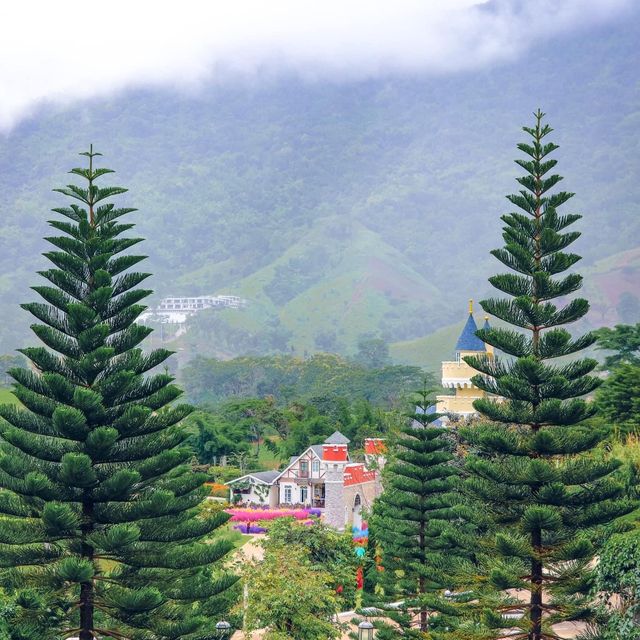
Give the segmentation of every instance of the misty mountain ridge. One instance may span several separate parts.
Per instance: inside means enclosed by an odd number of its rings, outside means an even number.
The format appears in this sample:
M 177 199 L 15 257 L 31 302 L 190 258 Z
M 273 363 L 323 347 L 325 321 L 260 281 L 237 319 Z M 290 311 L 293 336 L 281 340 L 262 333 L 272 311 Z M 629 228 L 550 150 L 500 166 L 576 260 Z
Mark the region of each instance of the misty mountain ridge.
M 49 210 L 63 201 L 50 190 L 68 182 L 66 171 L 80 163 L 77 155 L 91 140 L 117 174 L 109 179 L 131 191 L 119 201 L 141 209 L 133 217 L 150 258 L 142 267 L 153 273 L 154 303 L 166 295 L 233 293 L 250 299 L 246 311 L 206 312 L 194 318 L 192 335 L 178 342 L 183 349 L 228 356 L 243 352 L 336 350 L 352 353 L 360 334 L 382 335 L 391 342 L 410 343 L 463 319 L 468 297 L 479 299 L 491 292 L 486 278 L 501 269 L 488 252 L 501 244 L 499 215 L 510 211 L 504 195 L 517 190 L 516 143 L 524 139 L 519 127 L 531 123 L 531 112 L 540 105 L 546 112 L 560 148 L 556 154 L 563 187 L 577 194 L 564 209 L 584 214 L 575 251 L 586 258 L 577 268 L 585 275 L 585 294 L 592 300 L 591 327 L 624 320 L 616 308 L 624 294 L 629 301 L 640 296 L 640 189 L 638 185 L 640 117 L 637 23 L 631 21 L 541 46 L 519 60 L 492 69 L 431 78 L 388 78 L 355 83 L 309 83 L 286 77 L 262 83 L 212 86 L 191 94 L 157 90 L 130 92 L 64 109 L 44 109 L 0 139 L 0 313 L 2 354 L 28 343 L 29 316 L 16 305 L 34 297 L 27 287 L 39 283 L 34 271 L 43 267 Z

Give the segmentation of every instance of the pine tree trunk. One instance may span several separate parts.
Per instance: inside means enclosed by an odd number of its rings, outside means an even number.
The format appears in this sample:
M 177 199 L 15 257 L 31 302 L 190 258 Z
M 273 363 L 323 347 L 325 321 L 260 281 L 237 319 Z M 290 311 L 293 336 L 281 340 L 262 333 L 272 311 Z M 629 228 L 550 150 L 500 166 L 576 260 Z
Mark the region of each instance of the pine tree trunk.
M 93 633 L 94 625 L 94 589 L 93 581 L 90 581 L 81 583 L 80 594 L 80 627 L 79 640 L 94 640 L 95 637 Z M 93 528 L 93 503 L 90 501 L 83 501 L 83 516 L 82 533 L 81 554 L 83 558 L 93 561 L 93 557 L 94 551 L 93 547 L 86 542 L 86 538 L 91 532 Z
M 419 544 L 422 558 L 424 557 L 425 551 L 425 522 L 420 522 L 419 539 Z M 421 604 L 420 611 L 420 631 L 424 632 L 428 631 L 428 619 L 427 612 Z M 426 591 L 425 579 L 423 575 L 420 575 L 419 580 L 419 595 L 423 596 Z
M 542 591 L 543 579 L 543 567 L 542 562 L 538 559 L 533 559 L 531 563 L 531 585 L 530 612 L 531 630 L 529 636 L 529 640 L 541 640 L 542 634 L 542 613 L 543 595 Z M 541 531 L 537 527 L 532 533 L 531 542 L 536 553 L 540 553 L 541 543 Z
M 82 583 L 80 593 L 80 627 L 79 640 L 94 640 L 94 636 L 92 631 L 93 627 L 93 586 L 92 582 L 85 582 L 87 583 Z

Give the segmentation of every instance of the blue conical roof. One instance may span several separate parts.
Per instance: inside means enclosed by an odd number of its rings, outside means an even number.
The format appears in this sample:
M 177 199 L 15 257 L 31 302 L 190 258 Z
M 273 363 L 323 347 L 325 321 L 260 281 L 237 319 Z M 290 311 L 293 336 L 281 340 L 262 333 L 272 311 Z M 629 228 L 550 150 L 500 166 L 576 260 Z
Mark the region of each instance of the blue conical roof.
M 455 351 L 485 351 L 485 344 L 474 334 L 477 330 L 477 326 L 472 313 L 470 313 L 468 317 L 465 325 L 456 344 Z

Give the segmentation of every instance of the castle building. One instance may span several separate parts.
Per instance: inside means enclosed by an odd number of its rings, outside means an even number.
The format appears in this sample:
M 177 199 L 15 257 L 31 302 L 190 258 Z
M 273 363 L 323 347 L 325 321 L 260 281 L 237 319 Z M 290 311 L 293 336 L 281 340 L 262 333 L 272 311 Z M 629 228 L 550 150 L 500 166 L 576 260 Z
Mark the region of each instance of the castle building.
M 286 507 L 301 506 L 320 509 L 324 522 L 339 530 L 352 526 L 360 527 L 362 522 L 362 508 L 370 509 L 373 501 L 381 493 L 380 470 L 384 463 L 385 446 L 383 440 L 374 437 L 364 441 L 366 463 L 351 461 L 348 446 L 351 441 L 337 430 L 321 444 L 310 446 L 298 456 L 293 456 L 282 471 L 269 471 L 250 473 L 226 483 L 230 487 L 232 501 L 272 507 Z M 375 461 L 376 468 L 368 468 Z
M 455 391 L 454 395 L 440 395 L 436 397 L 436 412 L 467 418 L 477 414 L 473 406 L 474 400 L 487 396 L 484 392 L 473 385 L 471 378 L 478 373 L 463 360 L 464 356 L 484 356 L 494 358 L 493 347 L 484 343 L 475 333 L 478 329 L 473 313 L 473 301 L 469 300 L 469 314 L 455 347 L 455 360 L 442 362 L 442 386 Z M 489 328 L 488 318 L 485 317 L 484 328 Z

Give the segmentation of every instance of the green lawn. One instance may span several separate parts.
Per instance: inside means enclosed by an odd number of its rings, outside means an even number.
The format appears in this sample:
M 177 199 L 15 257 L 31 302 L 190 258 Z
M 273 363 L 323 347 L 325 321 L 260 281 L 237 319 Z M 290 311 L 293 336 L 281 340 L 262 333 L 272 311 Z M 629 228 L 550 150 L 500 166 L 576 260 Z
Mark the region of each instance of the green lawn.
M 244 534 L 234 529 L 232 529 L 230 525 L 229 528 L 215 533 L 213 539 L 216 541 L 220 541 L 224 540 L 232 543 L 236 549 L 240 548 L 254 536 Z

